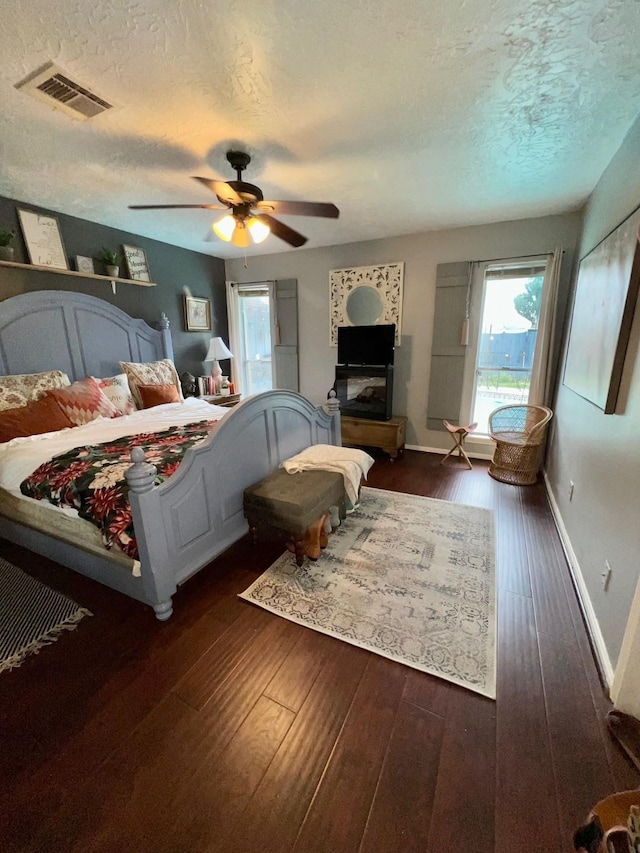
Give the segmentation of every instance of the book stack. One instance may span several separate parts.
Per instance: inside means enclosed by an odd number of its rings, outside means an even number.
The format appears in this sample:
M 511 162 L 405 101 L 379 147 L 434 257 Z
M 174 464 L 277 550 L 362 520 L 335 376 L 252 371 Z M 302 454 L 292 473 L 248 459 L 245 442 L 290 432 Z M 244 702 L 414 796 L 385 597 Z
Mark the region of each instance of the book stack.
M 214 379 L 210 376 L 201 376 L 197 378 L 198 386 L 198 392 L 199 396 L 212 395 L 216 393 L 214 385 Z

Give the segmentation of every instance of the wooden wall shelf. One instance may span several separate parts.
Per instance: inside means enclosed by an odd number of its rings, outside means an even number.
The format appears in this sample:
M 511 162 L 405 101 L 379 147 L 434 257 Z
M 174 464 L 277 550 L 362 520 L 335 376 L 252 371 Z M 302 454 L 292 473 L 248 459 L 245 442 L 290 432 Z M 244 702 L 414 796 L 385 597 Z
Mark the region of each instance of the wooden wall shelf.
M 63 269 L 46 266 L 28 264 L 17 262 L 0 260 L 0 267 L 21 269 L 35 271 L 43 271 L 52 273 L 105 281 L 112 283 L 121 283 L 146 287 L 155 287 L 156 283 L 109 276 L 92 273 L 88 273 L 72 270 Z

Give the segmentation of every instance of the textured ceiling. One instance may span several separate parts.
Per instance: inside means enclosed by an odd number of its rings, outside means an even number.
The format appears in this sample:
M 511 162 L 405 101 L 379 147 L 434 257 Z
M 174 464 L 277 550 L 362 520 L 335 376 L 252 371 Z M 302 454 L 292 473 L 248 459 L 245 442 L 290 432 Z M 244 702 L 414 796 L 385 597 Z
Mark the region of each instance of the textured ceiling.
M 220 241 L 204 242 L 214 216 L 206 211 L 128 212 L 129 203 L 215 203 L 215 197 L 188 176 L 234 177 L 223 156 L 231 144 L 245 148 L 255 157 L 244 178 L 260 185 L 266 198 L 329 201 L 341 208 L 339 221 L 281 217 L 310 238 L 307 246 L 319 246 L 455 226 L 520 218 L 574 209 L 586 199 L 640 110 L 640 2 L 631 0 L 245 0 L 32 0 L 14 5 L 0 27 L 0 194 L 221 257 L 236 257 L 240 251 Z M 121 108 L 89 122 L 79 122 L 17 91 L 13 85 L 50 59 Z M 272 236 L 248 255 L 285 250 L 287 245 Z

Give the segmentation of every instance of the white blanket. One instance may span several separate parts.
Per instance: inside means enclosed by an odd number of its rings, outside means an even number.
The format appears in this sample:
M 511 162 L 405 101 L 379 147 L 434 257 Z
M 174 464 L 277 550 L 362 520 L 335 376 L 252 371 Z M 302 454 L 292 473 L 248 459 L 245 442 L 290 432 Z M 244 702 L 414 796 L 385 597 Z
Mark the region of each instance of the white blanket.
M 287 472 L 293 474 L 300 471 L 318 469 L 338 472 L 343 475 L 346 492 L 353 506 L 357 503 L 360 484 L 362 477 L 366 480 L 368 472 L 375 461 L 370 455 L 361 450 L 330 445 L 315 445 L 284 461 L 281 465 Z
M 42 464 L 56 456 L 78 446 L 108 442 L 125 436 L 165 430 L 172 426 L 204 420 L 217 420 L 231 410 L 211 405 L 205 401 L 195 398 L 189 398 L 181 403 L 165 404 L 117 418 L 107 419 L 102 417 L 82 426 L 24 438 L 17 438 L 0 445 L 0 486 L 21 498 L 20 483 Z

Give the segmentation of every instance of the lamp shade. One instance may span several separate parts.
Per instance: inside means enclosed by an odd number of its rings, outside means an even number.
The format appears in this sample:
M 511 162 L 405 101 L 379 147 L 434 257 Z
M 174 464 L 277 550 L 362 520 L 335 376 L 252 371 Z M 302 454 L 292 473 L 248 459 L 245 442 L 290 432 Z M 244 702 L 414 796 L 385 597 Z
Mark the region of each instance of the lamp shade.
M 221 337 L 213 337 L 210 341 L 209 347 L 206 355 L 204 361 L 216 361 L 220 359 L 234 358 L 232 354 L 223 341 Z
M 212 225 L 212 229 L 216 234 L 220 238 L 227 242 L 231 241 L 234 232 L 236 227 L 236 219 L 228 213 Z

